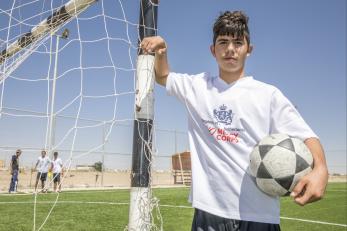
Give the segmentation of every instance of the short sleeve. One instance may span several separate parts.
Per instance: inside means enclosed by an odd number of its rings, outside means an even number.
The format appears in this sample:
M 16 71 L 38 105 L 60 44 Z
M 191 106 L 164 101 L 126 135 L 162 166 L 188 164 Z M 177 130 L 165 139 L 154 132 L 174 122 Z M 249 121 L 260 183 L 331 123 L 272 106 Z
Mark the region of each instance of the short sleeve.
M 192 90 L 192 84 L 193 76 L 191 75 L 186 74 L 182 74 L 171 72 L 168 77 L 166 84 L 166 89 L 168 94 L 172 96 L 176 96 L 179 100 L 183 102 L 186 98 L 188 93 Z
M 304 120 L 291 102 L 284 96 L 280 90 L 276 89 L 272 95 L 271 104 L 271 112 L 270 118 L 271 120 L 270 133 L 281 133 L 286 134 L 290 136 L 298 138 L 304 141 L 308 138 L 314 137 L 318 138 L 316 134 L 312 130 Z

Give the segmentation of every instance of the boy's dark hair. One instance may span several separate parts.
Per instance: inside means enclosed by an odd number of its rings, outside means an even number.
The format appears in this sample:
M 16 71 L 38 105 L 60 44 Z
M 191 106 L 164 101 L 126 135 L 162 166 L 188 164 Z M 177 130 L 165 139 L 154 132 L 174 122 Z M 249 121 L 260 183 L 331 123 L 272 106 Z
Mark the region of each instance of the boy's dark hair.
M 241 38 L 245 37 L 249 46 L 250 42 L 250 35 L 248 27 L 248 16 L 244 13 L 241 11 L 236 11 L 232 12 L 228 11 L 224 11 L 226 12 L 221 13 L 219 17 L 216 20 L 213 27 L 213 31 L 214 35 L 213 40 L 213 44 L 215 44 L 217 37 L 223 35 L 230 35 L 237 38 Z

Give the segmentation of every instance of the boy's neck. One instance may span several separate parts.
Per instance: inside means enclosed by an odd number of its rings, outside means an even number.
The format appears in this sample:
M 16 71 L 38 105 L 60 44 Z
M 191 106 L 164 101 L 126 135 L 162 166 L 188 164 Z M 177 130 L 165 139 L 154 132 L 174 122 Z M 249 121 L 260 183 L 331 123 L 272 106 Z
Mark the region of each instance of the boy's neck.
M 222 70 L 219 71 L 220 78 L 226 82 L 228 84 L 230 84 L 242 78 L 243 76 L 244 78 L 244 71 L 242 68 L 242 70 L 235 72 L 226 72 Z

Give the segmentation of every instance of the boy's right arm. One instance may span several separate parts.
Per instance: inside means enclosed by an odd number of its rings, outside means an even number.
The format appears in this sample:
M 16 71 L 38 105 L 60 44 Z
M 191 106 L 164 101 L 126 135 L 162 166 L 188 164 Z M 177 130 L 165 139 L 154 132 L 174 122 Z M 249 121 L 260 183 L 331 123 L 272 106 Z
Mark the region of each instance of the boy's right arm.
M 13 158 L 12 157 L 10 164 L 10 173 L 12 176 L 13 173 L 13 169 L 12 171 L 13 167 L 12 169 L 13 162 Z
M 39 161 L 37 161 L 33 170 L 34 171 L 35 171 L 39 163 Z
M 155 73 L 155 79 L 157 83 L 163 86 L 167 86 L 166 85 L 167 78 L 169 74 L 169 68 L 167 56 L 167 48 L 165 40 L 159 36 L 155 36 L 151 37 L 147 37 L 143 39 L 140 45 L 145 54 L 151 53 L 155 53 L 155 61 L 154 65 Z

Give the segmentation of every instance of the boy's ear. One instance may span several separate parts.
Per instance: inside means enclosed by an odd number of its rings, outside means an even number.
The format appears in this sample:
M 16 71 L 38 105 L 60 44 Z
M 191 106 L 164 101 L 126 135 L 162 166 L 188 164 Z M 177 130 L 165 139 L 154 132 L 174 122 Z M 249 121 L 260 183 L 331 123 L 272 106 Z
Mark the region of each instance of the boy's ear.
M 210 50 L 212 55 L 215 57 L 215 48 L 213 44 L 211 45 L 210 46 Z
M 252 53 L 253 49 L 253 44 L 250 44 L 248 48 L 247 55 L 248 56 Z

